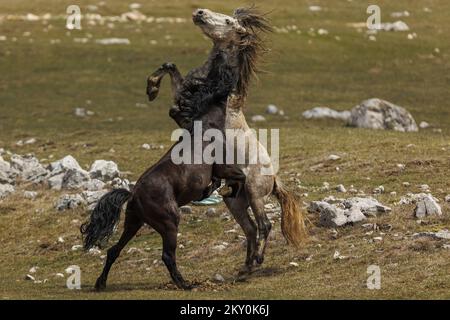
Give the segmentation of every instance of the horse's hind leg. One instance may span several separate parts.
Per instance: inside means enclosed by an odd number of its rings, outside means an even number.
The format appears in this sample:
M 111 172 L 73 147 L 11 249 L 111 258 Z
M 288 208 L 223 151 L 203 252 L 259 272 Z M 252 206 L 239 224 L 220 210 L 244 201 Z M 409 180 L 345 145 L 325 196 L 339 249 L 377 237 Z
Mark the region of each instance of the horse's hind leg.
M 251 218 L 247 210 L 249 206 L 247 198 L 245 192 L 240 192 L 235 198 L 231 198 L 225 197 L 224 201 L 237 222 L 243 230 L 247 240 L 247 254 L 244 269 L 239 273 L 242 275 L 251 272 L 256 253 L 256 242 L 257 230 L 255 222 Z
M 257 199 L 252 199 L 250 195 L 250 205 L 254 214 L 258 227 L 257 253 L 255 257 L 256 263 L 259 265 L 263 263 L 265 250 L 267 246 L 267 240 L 272 227 L 271 223 L 264 211 L 264 205 L 265 201 L 261 198 Z
M 121 251 L 126 245 L 135 235 L 142 225 L 142 221 L 132 214 L 127 212 L 124 224 L 124 229 L 122 234 L 118 242 L 107 251 L 107 256 L 105 264 L 103 270 L 101 274 L 97 280 L 94 288 L 98 291 L 102 290 L 106 288 L 106 283 L 109 272 L 112 265 L 118 257 Z
M 174 93 L 178 90 L 182 83 L 183 79 L 178 69 L 175 64 L 171 63 L 165 63 L 148 77 L 147 84 L 147 93 L 149 101 L 153 101 L 158 95 L 161 82 L 162 78 L 168 73 L 170 74 L 173 93 Z

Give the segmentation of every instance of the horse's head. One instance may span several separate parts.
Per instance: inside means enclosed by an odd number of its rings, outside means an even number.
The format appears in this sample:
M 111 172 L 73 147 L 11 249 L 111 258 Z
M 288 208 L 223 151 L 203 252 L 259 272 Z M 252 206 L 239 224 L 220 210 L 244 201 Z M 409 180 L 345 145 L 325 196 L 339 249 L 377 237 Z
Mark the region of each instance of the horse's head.
M 213 40 L 213 42 L 221 48 L 232 48 L 232 52 L 238 55 L 240 63 L 240 75 L 238 83 L 239 92 L 245 95 L 251 77 L 256 75 L 257 69 L 257 60 L 266 50 L 264 39 L 261 37 L 261 33 L 271 32 L 272 29 L 265 15 L 261 13 L 253 7 L 236 9 L 233 16 L 217 13 L 207 9 L 198 9 L 193 12 L 193 21 L 195 25 L 199 26 L 204 34 Z
M 210 10 L 206 9 L 198 9 L 193 12 L 193 20 L 194 24 L 200 27 L 204 34 L 210 38 L 215 42 L 236 42 L 240 40 L 241 35 L 245 33 L 246 29 L 242 26 L 236 18 L 223 14 L 214 12 Z

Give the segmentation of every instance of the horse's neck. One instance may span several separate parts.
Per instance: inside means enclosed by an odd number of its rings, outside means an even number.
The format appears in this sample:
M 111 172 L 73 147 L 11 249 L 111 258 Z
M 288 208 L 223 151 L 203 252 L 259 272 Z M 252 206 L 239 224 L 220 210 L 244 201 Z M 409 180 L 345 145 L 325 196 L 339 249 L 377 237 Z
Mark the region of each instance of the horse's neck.
M 226 112 L 225 129 L 240 129 L 246 131 L 250 129 L 247 123 L 244 115 L 242 111 L 245 103 L 245 97 L 239 95 L 231 94 L 228 98 L 226 108 Z

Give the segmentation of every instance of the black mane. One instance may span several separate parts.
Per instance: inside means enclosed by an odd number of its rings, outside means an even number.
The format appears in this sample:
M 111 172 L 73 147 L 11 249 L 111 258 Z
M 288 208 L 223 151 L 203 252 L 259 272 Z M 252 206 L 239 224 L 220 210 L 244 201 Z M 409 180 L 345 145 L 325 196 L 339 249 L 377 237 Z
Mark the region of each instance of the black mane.
M 233 63 L 225 52 L 215 47 L 207 63 L 201 67 L 193 70 L 188 74 L 183 83 L 182 87 L 176 94 L 175 102 L 176 106 L 171 109 L 169 114 L 177 123 L 180 127 L 191 130 L 194 121 L 204 115 L 209 107 L 214 104 L 225 107 L 227 98 L 234 89 L 238 95 L 246 96 L 251 79 L 258 73 L 257 63 L 260 57 L 267 51 L 264 39 L 260 36 L 262 34 L 273 31 L 265 15 L 258 12 L 254 6 L 248 8 L 240 8 L 235 11 L 234 15 L 241 25 L 246 28 L 246 32 L 242 34 L 239 43 L 237 43 L 236 58 Z
M 190 130 L 192 129 L 192 123 L 206 113 L 208 108 L 213 104 L 225 107 L 228 96 L 236 86 L 239 76 L 239 71 L 229 65 L 224 53 L 219 50 L 214 53 L 210 63 L 200 68 L 192 70 L 186 77 L 181 88 L 177 93 L 175 101 L 176 107 L 171 109 L 170 116 L 183 128 Z

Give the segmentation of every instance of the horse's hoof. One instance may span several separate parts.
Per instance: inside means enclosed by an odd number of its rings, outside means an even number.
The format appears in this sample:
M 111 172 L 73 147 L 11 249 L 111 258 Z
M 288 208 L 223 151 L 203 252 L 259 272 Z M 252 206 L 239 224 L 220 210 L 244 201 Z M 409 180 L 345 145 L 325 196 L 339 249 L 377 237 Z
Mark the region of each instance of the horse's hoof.
M 264 256 L 262 255 L 257 255 L 255 258 L 255 260 L 258 266 L 262 265 L 262 264 L 264 261 Z
M 106 288 L 106 282 L 102 281 L 101 279 L 97 279 L 96 283 L 95 284 L 95 289 L 97 292 L 104 291 Z
M 153 87 L 148 89 L 147 88 L 147 92 L 148 100 L 151 101 L 155 100 L 158 94 L 159 90 L 157 88 Z
M 178 285 L 179 288 L 186 291 L 189 291 L 195 288 L 196 286 L 194 284 L 184 283 L 180 283 L 182 284 Z
M 235 280 L 235 282 L 243 282 L 247 281 L 247 279 L 249 275 L 249 273 L 247 272 L 239 272 L 236 277 Z

